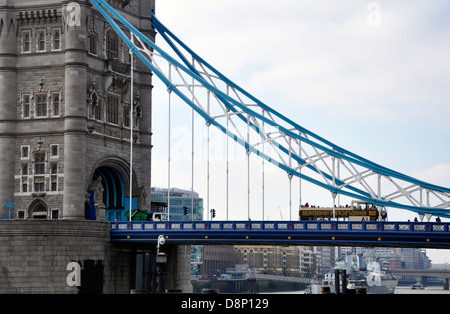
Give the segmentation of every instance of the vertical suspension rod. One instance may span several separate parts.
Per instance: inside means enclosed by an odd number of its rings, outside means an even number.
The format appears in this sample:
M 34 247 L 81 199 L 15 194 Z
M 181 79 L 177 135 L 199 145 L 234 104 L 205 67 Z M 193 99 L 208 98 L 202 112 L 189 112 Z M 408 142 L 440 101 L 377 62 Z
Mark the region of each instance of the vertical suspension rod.
M 168 185 L 167 198 L 168 202 L 167 207 L 168 211 L 167 216 L 168 216 L 168 220 L 170 220 L 170 187 L 171 167 L 171 91 L 169 88 L 168 93 L 168 144 Z M 169 80 L 171 80 L 171 64 L 169 64 Z
M 209 222 L 210 212 L 210 123 L 208 122 L 206 123 L 207 129 L 207 219 Z M 210 91 L 208 91 L 207 94 L 207 112 L 209 116 L 210 110 Z
M 192 110 L 191 115 L 191 167 L 191 189 L 192 193 L 191 204 L 191 212 L 192 212 L 191 216 L 191 220 L 194 220 L 194 109 L 190 109 Z M 193 103 L 195 99 L 194 92 L 194 84 L 195 82 L 193 77 L 192 79 L 192 101 Z M 195 66 L 195 60 L 192 56 L 192 65 Z
M 289 220 L 292 220 L 292 176 L 294 176 L 290 173 L 288 173 L 289 185 Z M 293 139 L 289 138 L 289 168 L 292 168 L 292 154 L 291 156 L 292 148 L 292 140 Z
M 250 220 L 250 148 L 248 147 L 246 151 L 247 157 L 247 181 L 248 205 L 248 220 Z M 250 115 L 248 115 L 247 118 L 247 145 L 250 145 Z
M 265 187 L 264 169 L 264 158 L 262 158 L 262 218 L 263 222 L 265 220 L 264 215 L 265 203 L 264 205 L 265 197 L 264 193 Z M 264 130 L 265 123 L 263 119 L 262 124 L 263 134 L 265 134 L 265 130 L 265 128 Z M 262 146 L 262 151 L 264 155 L 265 140 L 267 139 L 264 139 Z M 263 118 L 264 116 L 264 110 L 263 108 L 262 112 Z
M 129 177 L 130 175 L 129 190 L 129 219 L 131 222 L 132 218 L 132 189 L 133 183 L 132 185 L 133 169 L 133 117 L 134 107 L 133 109 L 134 101 L 133 89 L 134 79 L 134 65 L 133 67 L 134 55 L 133 53 L 130 49 L 131 63 L 131 67 L 130 74 L 131 78 L 130 97 L 130 172 Z M 133 41 L 133 34 L 131 34 L 131 38 Z
M 299 210 L 302 205 L 302 181 L 300 176 L 299 179 Z M 301 147 L 302 141 L 299 141 L 299 148 L 298 155 L 300 158 L 300 159 L 302 158 L 302 154 Z M 300 163 L 298 161 L 299 170 L 299 172 L 300 174 L 302 169 Z M 301 133 L 299 130 L 299 134 L 301 137 Z
M 226 136 L 226 219 L 228 222 L 229 199 L 229 138 L 230 137 Z M 229 109 L 227 109 L 227 121 L 226 130 L 228 134 L 229 128 L 229 121 L 230 117 L 228 113 L 229 113 Z M 227 95 L 229 92 L 229 87 L 227 84 Z

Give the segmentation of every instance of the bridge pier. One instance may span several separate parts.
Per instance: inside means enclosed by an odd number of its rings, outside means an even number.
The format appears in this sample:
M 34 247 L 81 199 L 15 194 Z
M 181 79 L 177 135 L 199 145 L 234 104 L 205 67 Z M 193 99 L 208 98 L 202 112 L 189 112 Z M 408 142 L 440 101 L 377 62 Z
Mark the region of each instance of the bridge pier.
M 148 259 L 155 258 L 156 243 L 115 243 L 110 241 L 110 222 L 79 220 L 40 220 L 0 220 L 0 294 L 37 294 L 41 293 L 50 294 L 58 293 L 73 294 L 92 293 L 101 294 L 126 294 L 135 288 L 142 290 L 149 286 L 147 278 L 144 282 L 147 286 L 143 286 L 136 279 L 137 268 L 146 264 L 141 262 L 139 267 L 137 262 L 139 253 L 145 256 L 149 252 Z M 162 251 L 167 254 L 167 263 L 161 267 L 160 278 L 164 279 L 161 291 L 180 291 L 184 293 L 192 292 L 192 286 L 190 282 L 190 245 L 164 245 Z M 150 269 L 142 269 L 147 277 L 154 270 Z M 154 280 L 158 279 L 149 277 Z
M 191 245 L 171 245 L 167 246 L 166 255 L 167 253 L 166 276 L 165 284 L 168 291 L 180 291 L 184 293 L 192 293 L 193 289 L 190 278 L 191 268 L 190 270 L 191 249 Z
M 154 252 L 140 253 L 136 253 L 136 270 L 135 289 L 131 289 L 131 293 L 155 293 L 174 292 L 193 293 L 193 288 L 190 279 L 190 256 L 191 252 L 190 245 L 172 245 L 165 246 L 163 251 L 164 255 L 158 255 Z
M 78 220 L 40 220 L 0 220 L 0 279 L 0 294 L 37 294 L 42 293 L 46 294 L 61 293 L 67 294 L 98 293 L 112 294 L 129 292 L 130 251 L 110 243 L 109 232 L 110 224 L 106 222 Z

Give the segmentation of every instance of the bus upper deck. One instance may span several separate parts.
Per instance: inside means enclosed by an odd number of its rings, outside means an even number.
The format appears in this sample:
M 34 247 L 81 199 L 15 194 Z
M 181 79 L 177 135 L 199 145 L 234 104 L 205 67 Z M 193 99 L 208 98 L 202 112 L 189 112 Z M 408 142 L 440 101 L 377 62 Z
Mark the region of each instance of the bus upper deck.
M 299 220 L 333 220 L 356 221 L 369 221 L 384 220 L 386 217 L 385 209 L 378 210 L 376 206 L 365 201 L 353 200 L 350 206 L 328 207 L 323 208 L 319 207 L 309 207 L 307 203 L 299 208 Z

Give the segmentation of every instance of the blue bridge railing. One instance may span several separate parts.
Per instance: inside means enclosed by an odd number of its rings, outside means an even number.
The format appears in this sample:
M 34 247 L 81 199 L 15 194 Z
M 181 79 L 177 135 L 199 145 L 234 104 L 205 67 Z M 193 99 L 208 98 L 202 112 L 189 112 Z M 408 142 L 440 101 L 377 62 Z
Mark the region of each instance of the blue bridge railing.
M 432 248 L 450 248 L 450 224 L 441 222 L 416 222 L 340 221 L 144 221 L 134 222 L 120 221 L 111 223 L 111 241 L 156 242 L 158 236 L 162 235 L 166 237 L 166 241 L 188 244 L 192 243 L 205 244 L 224 243 L 231 244 L 254 243 L 267 244 L 265 243 L 296 245 L 337 245 L 360 246 L 402 246 Z

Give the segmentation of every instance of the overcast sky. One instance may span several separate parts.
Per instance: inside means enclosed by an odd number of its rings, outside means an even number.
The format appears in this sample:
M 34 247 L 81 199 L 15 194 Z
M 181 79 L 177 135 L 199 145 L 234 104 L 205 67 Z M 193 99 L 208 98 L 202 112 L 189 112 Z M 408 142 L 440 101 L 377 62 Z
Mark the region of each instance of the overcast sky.
M 394 1 L 240 0 L 163 0 L 156 3 L 156 15 L 165 25 L 205 60 L 259 99 L 308 129 L 342 147 L 389 168 L 434 184 L 450 187 L 450 103 L 450 36 L 450 2 L 443 0 Z M 191 189 L 190 142 L 190 109 L 172 99 L 174 115 L 171 128 L 172 136 L 171 187 Z M 153 131 L 154 137 L 152 186 L 167 187 L 167 111 L 168 97 L 165 88 L 155 79 Z M 292 183 L 292 212 L 289 214 L 289 185 L 286 174 L 267 168 L 265 178 L 265 219 L 296 218 L 299 200 L 298 181 Z M 237 154 L 230 166 L 230 188 L 229 219 L 243 219 L 247 218 L 247 183 L 245 154 Z M 225 219 L 225 159 L 214 155 L 211 164 L 209 208 L 216 208 L 218 219 Z M 262 219 L 261 162 L 252 158 L 251 175 L 251 219 Z M 326 206 L 333 204 L 330 193 L 302 183 L 301 202 Z M 204 152 L 196 152 L 194 188 L 204 198 L 206 212 L 206 165 Z M 390 211 L 391 220 L 414 219 L 414 213 Z M 206 144 L 204 122 L 196 118 L 196 131 L 204 135 L 198 142 Z M 220 134 L 212 133 L 215 140 L 220 141 Z M 163 40 L 157 36 L 157 45 Z

